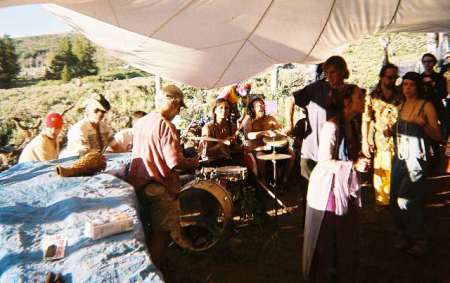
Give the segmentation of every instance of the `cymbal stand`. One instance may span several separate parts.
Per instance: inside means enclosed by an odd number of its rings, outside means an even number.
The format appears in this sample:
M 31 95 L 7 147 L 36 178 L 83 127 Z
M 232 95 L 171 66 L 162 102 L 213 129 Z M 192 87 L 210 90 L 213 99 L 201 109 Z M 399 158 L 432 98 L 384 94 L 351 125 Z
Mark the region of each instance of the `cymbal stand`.
M 277 190 L 277 169 L 276 164 L 277 160 L 276 159 L 272 159 L 271 161 L 273 166 L 273 179 L 271 184 L 268 184 L 272 187 L 273 191 L 274 196 L 275 194 L 275 199 L 279 200 L 278 199 Z M 272 138 L 272 154 L 276 154 L 275 140 L 275 136 L 273 137 Z M 278 224 L 278 207 L 276 207 L 275 210 L 275 218 Z

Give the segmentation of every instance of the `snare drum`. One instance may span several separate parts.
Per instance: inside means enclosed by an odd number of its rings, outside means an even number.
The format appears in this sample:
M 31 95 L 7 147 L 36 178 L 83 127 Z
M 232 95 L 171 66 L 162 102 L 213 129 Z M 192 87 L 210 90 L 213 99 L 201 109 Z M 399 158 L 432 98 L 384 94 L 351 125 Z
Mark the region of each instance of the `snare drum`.
M 219 179 L 228 180 L 226 181 L 234 182 L 243 181 L 247 179 L 247 175 L 248 175 L 246 167 L 238 166 L 222 166 L 224 167 L 220 167 L 216 168 L 216 173 Z
M 203 167 L 196 171 L 196 178 L 200 180 L 215 180 L 217 179 L 217 175 L 216 168 L 214 167 Z

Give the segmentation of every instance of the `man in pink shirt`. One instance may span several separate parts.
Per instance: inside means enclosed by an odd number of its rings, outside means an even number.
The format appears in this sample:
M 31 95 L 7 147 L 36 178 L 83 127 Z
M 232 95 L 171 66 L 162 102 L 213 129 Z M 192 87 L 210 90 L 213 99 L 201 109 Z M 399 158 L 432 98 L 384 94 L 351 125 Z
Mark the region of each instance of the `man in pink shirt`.
M 182 91 L 174 85 L 168 85 L 155 97 L 156 111 L 150 113 L 137 121 L 133 128 L 133 141 L 132 160 L 128 177 L 128 181 L 134 186 L 140 200 L 144 207 L 145 216 L 151 221 L 151 228 L 152 232 L 149 250 L 153 261 L 159 268 L 164 260 L 164 250 L 168 245 L 171 236 L 175 242 L 181 246 L 185 245 L 184 240 L 181 236 L 180 221 L 180 206 L 178 195 L 182 185 L 179 176 L 175 170 L 182 170 L 187 171 L 195 169 L 198 165 L 198 158 L 185 158 L 182 153 L 179 137 L 175 127 L 170 121 L 180 112 L 180 108 L 184 106 Z

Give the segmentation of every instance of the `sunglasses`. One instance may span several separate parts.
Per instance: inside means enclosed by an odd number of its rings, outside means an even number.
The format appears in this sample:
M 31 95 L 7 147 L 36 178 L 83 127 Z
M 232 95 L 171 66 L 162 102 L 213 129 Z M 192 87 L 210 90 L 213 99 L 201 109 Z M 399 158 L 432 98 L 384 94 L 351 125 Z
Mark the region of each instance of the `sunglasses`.
M 96 108 L 94 111 L 96 114 L 100 112 L 103 114 L 107 113 L 106 112 L 106 111 Z

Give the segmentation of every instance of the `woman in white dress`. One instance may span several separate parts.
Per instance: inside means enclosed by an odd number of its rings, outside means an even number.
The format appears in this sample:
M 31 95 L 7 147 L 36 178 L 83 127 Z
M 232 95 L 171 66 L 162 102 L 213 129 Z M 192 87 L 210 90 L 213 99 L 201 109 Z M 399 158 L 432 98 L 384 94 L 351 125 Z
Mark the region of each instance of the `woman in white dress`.
M 359 193 L 359 182 L 357 173 L 354 168 L 354 156 L 347 156 L 350 161 L 343 161 L 338 159 L 341 141 L 349 148 L 356 143 L 357 133 L 353 132 L 351 124 L 354 119 L 363 112 L 364 104 L 364 96 L 359 88 L 354 85 L 349 85 L 343 96 L 332 102 L 327 109 L 328 117 L 320 132 L 319 141 L 318 163 L 312 171 L 308 187 L 307 202 L 303 248 L 302 266 L 303 276 L 312 282 L 331 282 L 338 281 L 352 282 L 351 275 L 356 262 L 357 227 L 356 208 L 360 204 Z

